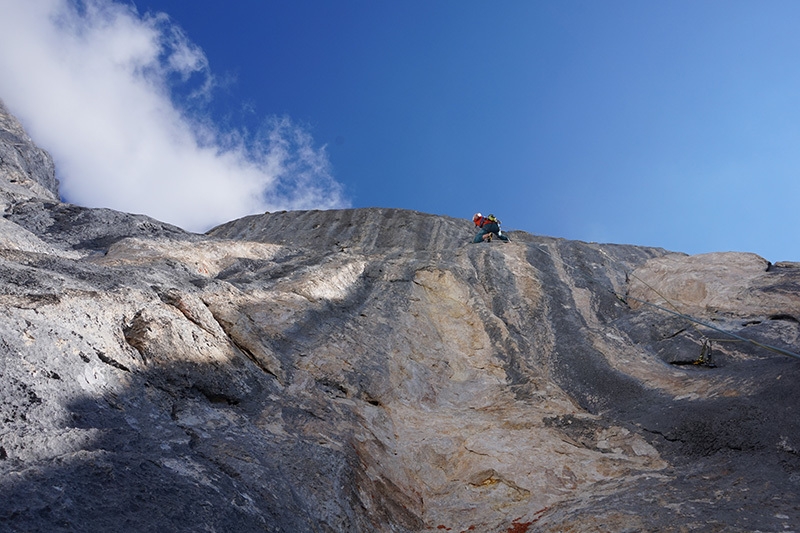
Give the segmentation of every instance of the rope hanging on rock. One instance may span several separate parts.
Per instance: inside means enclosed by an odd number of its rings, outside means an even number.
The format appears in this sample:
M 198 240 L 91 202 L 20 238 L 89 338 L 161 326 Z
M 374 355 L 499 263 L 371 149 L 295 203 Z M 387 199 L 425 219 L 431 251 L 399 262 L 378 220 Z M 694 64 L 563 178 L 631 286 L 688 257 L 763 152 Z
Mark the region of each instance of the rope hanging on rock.
M 598 249 L 610 262 L 611 264 L 620 266 L 622 271 L 624 271 L 628 277 L 634 277 L 661 297 L 671 306 L 676 310 L 672 310 L 657 304 L 630 296 L 624 297 L 618 294 L 614 289 L 601 286 L 607 290 L 622 302 L 629 306 L 628 300 L 632 300 L 659 310 L 687 320 L 694 324 L 702 326 L 718 332 L 740 341 L 749 343 L 758 347 L 784 355 L 798 359 L 800 359 L 800 354 L 781 348 L 759 342 L 753 339 L 746 338 L 703 321 L 685 313 L 680 312 L 667 298 L 662 295 L 655 289 L 631 272 L 628 272 L 619 262 L 614 260 L 603 249 Z M 562 258 L 556 257 L 546 249 L 542 248 L 542 244 L 536 246 L 553 259 L 573 271 L 574 267 L 565 262 Z M 706 348 L 706 344 L 710 339 L 705 339 L 699 360 L 703 359 L 705 355 L 710 355 L 710 344 L 708 344 L 708 354 L 703 353 Z M 594 278 L 589 278 L 593 282 L 599 284 Z M 708 359 L 710 364 L 710 356 Z
M 762 348 L 795 358 L 800 359 L 800 354 L 795 353 L 781 348 L 766 344 L 730 332 L 686 314 L 670 310 L 662 306 L 633 297 L 629 296 L 626 298 L 655 308 L 661 311 L 675 315 L 728 336 L 741 341 L 749 343 Z M 626 301 L 615 293 L 614 294 L 623 301 Z M 612 292 L 615 291 L 608 289 Z

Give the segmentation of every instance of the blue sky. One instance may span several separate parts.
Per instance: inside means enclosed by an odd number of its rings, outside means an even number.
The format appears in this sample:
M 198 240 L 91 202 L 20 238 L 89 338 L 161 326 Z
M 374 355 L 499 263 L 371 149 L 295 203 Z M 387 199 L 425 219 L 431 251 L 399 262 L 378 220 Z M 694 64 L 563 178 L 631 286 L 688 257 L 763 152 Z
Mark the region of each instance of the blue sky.
M 397 207 L 469 219 L 474 211 L 497 213 L 506 228 L 571 239 L 657 246 L 680 252 L 751 251 L 773 261 L 800 260 L 800 244 L 795 236 L 800 177 L 800 2 L 642 1 L 310 0 L 274 1 L 140 0 L 122 4 L 131 22 L 173 37 L 173 57 L 193 59 L 161 74 L 156 90 L 168 95 L 178 115 L 201 125 L 208 145 L 237 148 L 247 162 L 244 171 L 263 176 L 241 181 L 242 195 L 252 195 L 253 188 L 268 191 L 272 203 L 229 202 L 239 209 L 221 210 L 214 221 L 188 216 L 182 225 L 195 229 L 265 207 Z M 23 103 L 31 88 L 3 83 L 4 63 L 0 60 L 0 98 L 21 117 L 35 139 L 57 129 L 36 118 L 35 105 Z M 74 186 L 70 202 L 118 205 L 105 197 L 92 197 Z M 61 181 L 77 184 L 66 162 Z M 167 205 L 150 213 L 165 219 Z M 162 47 L 156 59 L 163 64 L 167 54 Z M 67 151 L 45 145 L 55 156 Z M 21 4 L 22 0 L 0 0 L 0 4 Z M 90 0 L 90 7 L 112 3 Z

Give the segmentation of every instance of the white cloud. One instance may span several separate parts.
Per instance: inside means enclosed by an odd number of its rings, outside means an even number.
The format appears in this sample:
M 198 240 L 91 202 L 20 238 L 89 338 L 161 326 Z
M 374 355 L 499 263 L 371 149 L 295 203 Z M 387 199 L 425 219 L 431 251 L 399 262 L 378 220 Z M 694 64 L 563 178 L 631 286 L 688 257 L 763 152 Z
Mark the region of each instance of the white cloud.
M 222 131 L 207 120 L 180 107 L 172 97 L 173 84 L 183 82 L 195 88 L 188 98 L 195 102 L 210 98 L 213 82 L 206 56 L 165 14 L 139 15 L 132 6 L 108 0 L 0 0 L 0 98 L 22 122 L 35 141 L 53 155 L 61 182 L 61 193 L 68 202 L 141 213 L 196 231 L 203 231 L 216 224 L 255 212 L 289 209 L 331 208 L 346 206 L 340 186 L 333 178 L 324 147 L 315 147 L 312 137 L 286 117 L 270 119 L 263 133 L 254 140 L 246 140 L 244 134 Z

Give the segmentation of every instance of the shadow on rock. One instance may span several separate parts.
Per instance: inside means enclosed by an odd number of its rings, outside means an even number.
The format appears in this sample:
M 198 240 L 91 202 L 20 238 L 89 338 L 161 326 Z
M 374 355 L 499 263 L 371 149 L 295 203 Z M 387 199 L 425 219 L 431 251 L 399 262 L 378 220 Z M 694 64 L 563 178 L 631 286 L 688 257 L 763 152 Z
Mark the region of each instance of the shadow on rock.
M 84 396 L 68 404 L 56 431 L 61 442 L 46 449 L 45 437 L 30 434 L 36 428 L 26 419 L 29 434 L 2 449 L 0 492 L 0 521 L 5 531 L 265 531 L 284 532 L 412 530 L 419 526 L 413 516 L 386 497 L 382 503 L 395 509 L 366 509 L 358 491 L 365 478 L 351 443 L 337 438 L 336 419 L 329 406 L 277 401 L 280 391 L 271 377 L 252 372 L 251 397 L 233 401 L 235 394 L 175 386 L 185 380 L 163 378 L 206 372 L 226 373 L 224 369 L 179 365 L 134 377 L 129 387 L 120 393 L 108 393 L 99 398 Z M 21 440 L 37 448 L 35 457 L 25 453 Z M 35 416 L 36 408 L 28 410 L 28 416 Z

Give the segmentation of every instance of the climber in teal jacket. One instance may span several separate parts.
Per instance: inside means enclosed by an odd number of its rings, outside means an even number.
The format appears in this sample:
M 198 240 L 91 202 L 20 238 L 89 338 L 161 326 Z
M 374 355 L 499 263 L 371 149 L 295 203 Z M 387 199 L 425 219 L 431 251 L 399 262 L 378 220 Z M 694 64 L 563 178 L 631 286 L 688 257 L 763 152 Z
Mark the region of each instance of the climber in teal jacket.
M 481 229 L 474 239 L 472 243 L 491 242 L 493 236 L 496 236 L 505 242 L 509 242 L 508 237 L 501 232 L 500 226 L 500 222 L 492 213 L 487 217 L 482 216 L 481 213 L 476 213 L 473 218 L 473 223 Z

